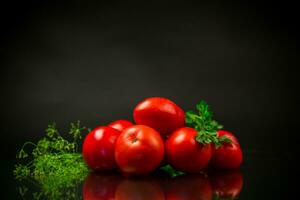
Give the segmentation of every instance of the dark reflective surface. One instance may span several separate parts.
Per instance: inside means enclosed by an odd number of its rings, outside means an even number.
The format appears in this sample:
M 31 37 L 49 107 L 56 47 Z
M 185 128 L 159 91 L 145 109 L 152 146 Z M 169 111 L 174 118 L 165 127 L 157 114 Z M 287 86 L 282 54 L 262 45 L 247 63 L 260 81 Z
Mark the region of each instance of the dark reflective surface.
M 209 171 L 204 174 L 182 176 L 174 178 L 170 178 L 164 174 L 159 173 L 155 173 L 147 177 L 126 179 L 117 173 L 95 173 L 89 174 L 83 182 L 63 191 L 63 199 L 78 200 L 82 199 L 87 200 L 111 200 L 115 199 L 122 200 L 144 200 L 153 199 L 158 200 L 162 199 L 173 200 L 207 200 L 219 197 L 218 199 L 240 199 L 244 200 L 261 199 L 265 200 L 270 199 L 274 200 L 285 199 L 292 194 L 289 189 L 293 187 L 292 181 L 293 177 L 291 176 L 292 170 L 288 165 L 284 165 L 280 157 L 264 155 L 256 156 L 250 154 L 245 157 L 245 161 L 240 170 L 224 171 Z M 29 181 L 18 182 L 14 179 L 12 174 L 14 163 L 12 160 L 9 161 L 1 160 L 1 187 L 4 192 L 3 199 L 27 199 L 44 199 L 55 200 L 49 196 L 45 196 L 38 198 L 38 195 L 41 191 L 41 187 L 33 184 Z M 20 194 L 20 191 L 24 193 L 23 198 Z
M 87 177 L 83 186 L 83 200 L 109 200 L 113 199 L 120 200 L 154 200 L 152 199 L 159 200 L 210 200 L 214 198 L 223 199 L 236 199 L 239 195 L 242 189 L 243 183 L 243 176 L 239 170 L 230 170 L 232 171 L 212 172 L 208 174 L 198 174 L 183 176 L 172 178 L 167 177 L 163 174 L 159 174 L 149 177 L 130 179 L 125 179 L 116 175 L 100 174 L 95 173 L 91 174 Z

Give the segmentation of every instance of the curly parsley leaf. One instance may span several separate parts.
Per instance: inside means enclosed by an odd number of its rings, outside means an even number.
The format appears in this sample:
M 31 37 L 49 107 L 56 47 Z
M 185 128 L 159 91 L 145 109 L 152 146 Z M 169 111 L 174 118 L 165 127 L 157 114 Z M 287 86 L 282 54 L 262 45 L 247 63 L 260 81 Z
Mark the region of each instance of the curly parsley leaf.
M 213 119 L 213 114 L 209 106 L 205 101 L 201 100 L 196 106 L 196 108 L 197 112 L 191 111 L 186 112 L 185 117 L 186 115 L 186 125 L 193 128 L 198 131 L 198 133 L 196 137 L 195 136 L 196 141 L 202 144 L 208 144 L 213 143 L 217 148 L 223 144 L 221 143 L 231 143 L 231 141 L 228 137 L 224 136 L 220 137 L 217 136 L 217 132 L 218 130 L 223 128 L 223 126 Z

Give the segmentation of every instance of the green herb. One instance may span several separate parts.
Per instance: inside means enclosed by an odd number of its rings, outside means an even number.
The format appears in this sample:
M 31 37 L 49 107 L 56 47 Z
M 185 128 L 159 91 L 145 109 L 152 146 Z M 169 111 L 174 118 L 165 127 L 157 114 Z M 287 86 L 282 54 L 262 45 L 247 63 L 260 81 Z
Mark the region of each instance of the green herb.
M 230 197 L 219 197 L 219 196 L 214 194 L 212 200 L 233 200 L 236 198 Z
M 18 164 L 15 166 L 14 175 L 16 179 L 20 181 L 24 180 L 28 180 L 34 183 L 40 187 L 40 192 L 33 193 L 33 199 L 38 199 L 45 198 L 53 200 L 56 199 L 75 199 L 75 193 L 77 192 L 72 189 L 85 178 L 89 171 L 82 158 L 82 155 L 76 151 L 78 151 L 78 143 L 81 138 L 82 140 L 82 131 L 88 129 L 81 126 L 79 120 L 75 123 L 71 123 L 69 134 L 73 137 L 72 142 L 64 139 L 58 131 L 55 123 L 48 125 L 47 129 L 45 130 L 46 136 L 40 139 L 36 144 L 32 142 L 26 142 L 17 155 L 17 158 L 24 160 L 25 164 Z M 28 189 L 29 188 L 23 186 L 18 188 L 19 192 L 23 198 Z M 28 148 L 30 144 L 31 148 Z
M 191 111 L 186 112 L 186 122 L 187 126 L 193 127 L 194 129 L 198 131 L 198 133 L 195 139 L 200 143 L 203 144 L 208 144 L 212 143 L 217 147 L 221 146 L 223 142 L 230 143 L 231 143 L 231 141 L 228 137 L 224 136 L 220 137 L 217 136 L 217 132 L 218 130 L 223 128 L 223 126 L 213 119 L 213 114 L 209 106 L 206 102 L 202 100 L 196 106 L 196 108 L 197 112 Z
M 175 169 L 170 165 L 168 165 L 170 164 L 166 165 L 160 168 L 162 170 L 169 174 L 169 176 L 174 177 L 185 175 L 185 173 L 181 171 L 179 171 Z

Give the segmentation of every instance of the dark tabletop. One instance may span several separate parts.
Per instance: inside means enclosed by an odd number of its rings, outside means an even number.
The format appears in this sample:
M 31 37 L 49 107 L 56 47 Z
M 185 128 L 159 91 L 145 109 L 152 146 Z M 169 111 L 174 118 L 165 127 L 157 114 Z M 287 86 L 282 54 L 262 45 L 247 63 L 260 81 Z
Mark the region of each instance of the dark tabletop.
M 124 199 L 132 198 L 141 199 L 166 199 L 170 198 L 179 199 L 211 199 L 212 193 L 218 193 L 227 196 L 232 194 L 238 199 L 248 200 L 253 199 L 279 199 L 284 199 L 291 195 L 291 179 L 289 169 L 287 166 L 282 165 L 280 158 L 272 155 L 264 155 L 246 154 L 244 163 L 240 170 L 218 171 L 207 172 L 207 175 L 199 174 L 188 175 L 172 178 L 160 173 L 155 173 L 147 177 L 139 178 L 125 178 L 116 173 L 111 172 L 107 173 L 90 174 L 84 181 L 73 187 L 72 192 L 77 195 L 75 199 L 105 199 L 104 196 L 108 199 L 112 197 Z M 40 188 L 35 186 L 29 182 L 20 182 L 14 179 L 12 172 L 14 164 L 14 160 L 1 160 L 1 183 L 6 199 L 22 199 L 18 188 L 25 186 L 29 188 L 28 192 L 25 194 L 26 199 L 32 199 L 33 192 L 40 192 Z

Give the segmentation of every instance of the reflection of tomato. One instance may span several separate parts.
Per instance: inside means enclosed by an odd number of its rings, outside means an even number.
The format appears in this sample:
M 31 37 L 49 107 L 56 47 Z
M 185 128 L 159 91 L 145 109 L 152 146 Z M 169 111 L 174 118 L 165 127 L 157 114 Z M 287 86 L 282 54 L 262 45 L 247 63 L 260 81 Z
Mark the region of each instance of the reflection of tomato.
M 116 161 L 121 171 L 127 174 L 137 175 L 142 174 L 147 174 L 151 172 L 157 168 L 161 162 L 163 158 L 164 154 L 164 144 L 162 139 L 159 133 L 153 129 L 147 126 L 141 125 L 136 125 L 126 129 L 122 132 L 117 140 L 116 145 L 115 155 Z
M 148 98 L 143 101 L 136 106 L 133 114 L 136 124 L 146 125 L 151 127 L 158 131 L 163 137 L 171 133 L 178 128 L 183 127 L 185 123 L 185 114 L 183 110 L 177 105 L 169 99 L 158 97 L 151 97 L 153 98 Z
M 194 175 L 192 176 L 186 176 L 178 177 L 171 179 L 167 186 L 166 191 L 166 200 L 211 200 L 212 198 L 212 189 L 209 180 L 205 177 L 201 175 Z
M 166 142 L 166 155 L 169 162 L 175 169 L 186 172 L 198 172 L 207 166 L 211 158 L 211 153 L 212 153 L 210 144 L 206 145 L 201 144 L 197 142 L 195 138 L 198 133 L 195 129 L 187 127 L 182 128 L 178 129 L 170 135 Z
M 133 125 L 133 123 L 127 120 L 118 120 L 114 121 L 109 124 L 108 125 L 108 126 L 113 128 L 116 129 L 121 132 L 125 129 Z
M 148 180 L 135 180 L 133 179 L 129 180 L 129 179 L 121 182 L 117 189 L 115 199 L 118 200 L 164 200 L 164 194 L 162 188 L 156 182 Z
M 232 170 L 234 171 L 221 171 L 215 172 L 210 176 L 213 189 L 215 195 L 220 199 L 224 198 L 225 199 L 233 199 L 237 198 L 241 191 L 243 186 L 243 178 L 241 173 L 237 170 Z
M 83 145 L 83 157 L 88 166 L 93 169 L 98 171 L 99 170 L 111 170 L 117 167 L 115 160 L 114 154 L 115 152 L 115 144 L 117 139 L 120 134 L 121 133 L 117 130 L 113 128 L 106 126 L 101 126 L 99 127 L 94 129 L 85 137 Z
M 241 148 L 235 136 L 231 133 L 227 131 L 221 130 L 217 131 L 218 137 L 227 136 L 232 142 L 231 144 L 225 143 L 223 143 L 221 147 L 217 148 L 213 147 L 213 153 L 211 161 L 211 165 L 216 168 L 220 168 L 229 169 L 239 168 L 242 162 L 243 157 Z
M 114 200 L 115 198 L 115 192 L 118 185 L 120 181 L 120 177 L 116 176 L 117 175 L 97 174 L 94 173 L 89 175 L 86 179 L 84 183 L 83 190 L 83 200 Z

